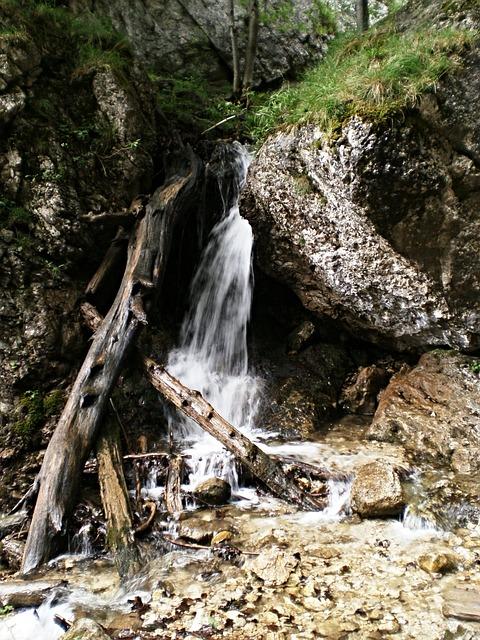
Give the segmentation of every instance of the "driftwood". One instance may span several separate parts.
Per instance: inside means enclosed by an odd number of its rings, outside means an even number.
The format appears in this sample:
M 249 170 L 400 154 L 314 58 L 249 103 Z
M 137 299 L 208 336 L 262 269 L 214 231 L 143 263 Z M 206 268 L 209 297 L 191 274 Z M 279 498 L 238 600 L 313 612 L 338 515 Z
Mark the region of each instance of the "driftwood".
M 474 585 L 469 585 L 450 588 L 443 594 L 444 602 L 442 611 L 444 616 L 449 617 L 454 617 L 461 620 L 480 622 L 480 589 Z
M 324 509 L 325 502 L 301 490 L 294 480 L 286 474 L 281 463 L 268 455 L 220 415 L 203 397 L 200 392 L 191 390 L 170 374 L 160 365 L 150 358 L 142 357 L 144 367 L 148 378 L 151 383 L 164 398 L 225 446 L 241 463 L 247 467 L 254 476 L 268 487 L 273 494 L 306 510 L 313 510 Z M 101 318 L 100 314 L 89 304 L 83 315 L 86 325 L 92 327 L 97 326 Z M 85 305 L 82 305 L 81 309 L 83 313 Z
M 259 480 L 263 483 L 277 496 L 308 510 L 323 508 L 323 504 L 313 497 L 304 492 L 285 474 L 281 465 L 269 456 L 236 428 L 224 419 L 200 393 L 189 389 L 170 374 L 162 367 L 149 358 L 145 358 L 144 362 L 148 378 L 152 384 L 161 394 L 164 398 L 216 439 L 228 450 Z
M 95 334 L 89 351 L 73 385 L 70 395 L 48 447 L 37 481 L 38 495 L 27 540 L 22 566 L 24 573 L 36 568 L 50 558 L 54 537 L 63 531 L 66 515 L 73 506 L 79 479 L 86 459 L 93 445 L 111 393 L 120 372 L 125 356 L 135 339 L 143 322 L 141 311 L 156 286 L 160 284 L 168 256 L 174 227 L 196 185 L 200 162 L 190 150 L 188 164 L 180 167 L 153 196 L 147 206 L 145 216 L 137 222 L 129 243 L 127 265 L 118 293 L 104 321 Z
M 130 575 L 140 568 L 140 554 L 135 542 L 130 505 L 127 488 L 123 472 L 119 428 L 111 417 L 106 422 L 104 429 L 97 442 L 98 473 L 101 497 L 107 525 L 107 545 L 114 555 L 115 561 L 119 575 L 123 577 Z
M 183 510 L 183 506 L 181 496 L 181 478 L 183 467 L 183 459 L 179 456 L 172 456 L 169 463 L 165 488 L 165 504 L 168 512 L 172 514 L 178 513 Z
M 146 501 L 144 507 L 148 511 L 148 515 L 146 519 L 135 529 L 135 536 L 145 532 L 149 530 L 153 524 L 157 511 L 157 504 L 153 501 Z

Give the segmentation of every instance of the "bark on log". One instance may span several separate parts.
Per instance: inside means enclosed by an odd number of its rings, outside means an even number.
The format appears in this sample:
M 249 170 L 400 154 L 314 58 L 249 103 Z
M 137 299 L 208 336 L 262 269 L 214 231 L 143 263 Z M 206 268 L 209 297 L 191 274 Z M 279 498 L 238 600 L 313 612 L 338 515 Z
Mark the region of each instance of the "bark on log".
M 144 362 L 148 378 L 152 384 L 161 394 L 164 398 L 216 439 L 228 450 L 277 496 L 307 510 L 323 509 L 323 504 L 313 497 L 302 491 L 283 471 L 282 467 L 232 425 L 226 421 L 198 391 L 192 391 L 171 375 L 162 367 L 149 358 L 145 358 Z
M 94 296 L 108 279 L 111 273 L 116 270 L 126 253 L 126 248 L 129 235 L 121 226 L 110 245 L 100 266 L 92 277 L 86 289 L 86 294 Z
M 113 419 L 109 417 L 97 443 L 98 473 L 101 497 L 107 525 L 107 545 L 114 555 L 116 567 L 120 576 L 125 577 L 131 575 L 141 567 L 140 554 L 135 542 L 131 511 L 127 488 L 123 472 L 119 427 Z
M 118 293 L 104 321 L 95 334 L 89 351 L 73 385 L 70 395 L 48 447 L 38 478 L 39 491 L 27 540 L 22 566 L 22 573 L 31 571 L 50 558 L 54 537 L 62 532 L 66 515 L 73 505 L 77 487 L 85 461 L 93 445 L 111 393 L 120 372 L 126 354 L 141 326 L 137 317 L 132 312 L 132 300 L 135 295 L 149 296 L 152 289 L 161 283 L 175 224 L 195 188 L 200 166 L 198 158 L 189 149 L 188 162 L 178 166 L 163 186 L 156 191 L 147 206 L 145 217 L 137 222 L 129 244 L 127 265 Z
M 295 482 L 286 475 L 280 462 L 269 456 L 220 415 L 203 397 L 198 391 L 190 390 L 170 374 L 160 365 L 150 358 L 142 356 L 144 367 L 148 378 L 151 383 L 164 398 L 211 435 L 218 440 L 243 464 L 247 467 L 256 478 L 262 482 L 271 490 L 273 494 L 306 510 L 316 510 L 323 509 L 325 505 L 323 501 L 301 490 Z M 87 325 L 95 326 L 98 322 L 100 317 L 95 308 L 96 319 L 92 321 L 92 308 L 90 304 L 83 317 Z
M 165 488 L 165 503 L 167 510 L 170 514 L 180 513 L 183 509 L 183 506 L 181 496 L 181 478 L 183 467 L 183 461 L 181 456 L 174 456 L 170 459 L 169 463 Z

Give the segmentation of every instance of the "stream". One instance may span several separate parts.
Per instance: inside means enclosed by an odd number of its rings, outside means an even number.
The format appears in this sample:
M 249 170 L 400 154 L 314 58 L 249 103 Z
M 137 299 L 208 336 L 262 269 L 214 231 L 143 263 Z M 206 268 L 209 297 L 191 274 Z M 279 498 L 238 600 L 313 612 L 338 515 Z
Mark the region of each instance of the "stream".
M 171 533 L 203 545 L 220 532 L 227 532 L 234 548 L 224 553 L 162 545 L 149 550 L 150 559 L 141 573 L 122 586 L 109 558 L 92 558 L 85 544 L 83 553 L 56 558 L 39 575 L 24 581 L 16 577 L 0 583 L 0 600 L 24 604 L 14 612 L 0 617 L 0 640 L 55 640 L 64 634 L 54 616 L 70 620 L 84 615 L 96 619 L 117 638 L 196 638 L 200 637 L 263 638 L 381 638 L 388 637 L 433 639 L 480 638 L 480 624 L 459 621 L 442 615 L 442 593 L 458 584 L 478 584 L 478 564 L 480 557 L 480 529 L 478 524 L 460 521 L 458 514 L 448 522 L 432 503 L 427 485 L 446 481 L 441 471 L 429 466 L 412 470 L 402 446 L 365 440 L 366 420 L 351 416 L 327 425 L 313 441 L 285 442 L 276 433 L 262 431 L 256 419 L 265 394 L 263 381 L 249 365 L 247 335 L 253 288 L 252 257 L 253 236 L 249 223 L 241 217 L 238 201 L 250 160 L 248 151 L 237 142 L 232 146 L 234 178 L 219 187 L 223 197 L 223 213 L 210 235 L 191 286 L 190 306 L 182 325 L 178 346 L 169 353 L 167 369 L 190 388 L 199 390 L 220 413 L 270 454 L 285 455 L 302 462 L 322 465 L 339 476 L 327 482 L 327 501 L 323 511 L 304 513 L 244 483 L 234 460 L 219 443 L 192 422 L 165 408 L 166 418 L 177 449 L 185 456 L 189 476 L 182 488 L 187 492 L 212 475 L 226 480 L 232 487 L 231 503 L 216 509 L 198 508 L 194 501 L 188 502 L 186 512 L 162 525 Z M 350 512 L 350 494 L 355 470 L 363 464 L 381 459 L 406 470 L 404 480 L 409 502 L 400 517 L 362 520 Z M 152 472 L 143 494 L 158 501 L 163 491 Z M 443 570 L 430 572 L 425 567 L 443 555 L 448 559 Z M 131 606 L 136 596 L 144 607 L 141 619 Z M 449 561 L 456 571 L 446 570 Z

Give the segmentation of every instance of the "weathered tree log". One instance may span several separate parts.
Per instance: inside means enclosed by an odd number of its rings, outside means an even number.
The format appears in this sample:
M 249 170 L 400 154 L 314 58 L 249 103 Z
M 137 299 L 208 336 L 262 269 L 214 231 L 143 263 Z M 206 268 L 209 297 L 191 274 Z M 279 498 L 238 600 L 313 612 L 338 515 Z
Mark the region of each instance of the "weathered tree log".
M 97 442 L 98 473 L 101 497 L 107 525 L 107 545 L 114 555 L 115 561 L 119 575 L 123 577 L 130 575 L 141 567 L 140 554 L 135 542 L 131 511 L 127 488 L 123 472 L 119 425 L 110 417 L 106 422 Z
M 319 509 L 324 506 L 313 497 L 304 492 L 290 479 L 285 474 L 281 466 L 231 424 L 225 420 L 199 392 L 191 390 L 170 374 L 162 367 L 149 358 L 145 358 L 144 362 L 148 379 L 164 398 L 216 439 L 240 461 L 256 478 L 262 482 L 277 496 L 308 510 Z
M 178 513 L 183 510 L 183 506 L 181 496 L 181 478 L 183 467 L 183 461 L 181 456 L 172 456 L 169 462 L 166 484 L 165 485 L 165 504 L 168 512 L 172 514 Z
M 203 397 L 198 391 L 194 391 L 188 388 L 170 374 L 160 365 L 150 358 L 142 356 L 145 370 L 148 378 L 151 383 L 164 398 L 225 446 L 256 478 L 262 482 L 271 490 L 273 494 L 306 510 L 314 510 L 321 509 L 325 506 L 323 501 L 301 490 L 294 480 L 288 477 L 284 471 L 281 463 L 268 455 L 220 415 Z M 86 310 L 84 317 L 86 324 L 97 325 L 100 317 L 98 313 L 90 305 Z M 92 309 L 96 316 L 92 323 Z
M 191 200 L 199 172 L 200 162 L 190 150 L 187 162 L 176 167 L 175 175 L 171 175 L 162 187 L 155 192 L 147 206 L 145 216 L 137 222 L 129 244 L 127 265 L 118 293 L 104 321 L 95 334 L 89 351 L 73 385 L 70 395 L 48 447 L 38 478 L 39 492 L 28 535 L 22 567 L 24 573 L 36 568 L 50 557 L 54 537 L 63 531 L 65 517 L 73 505 L 79 479 L 86 459 L 93 445 L 111 393 L 119 374 L 125 357 L 141 326 L 138 316 L 132 312 L 132 300 L 139 293 L 143 302 L 161 282 L 169 251 L 173 229 L 187 202 Z
M 116 271 L 123 257 L 126 253 L 126 247 L 128 242 L 129 234 L 125 231 L 123 227 L 119 227 L 117 233 L 111 243 L 99 267 L 88 284 L 86 290 L 86 294 L 94 296 L 111 276 L 112 272 Z

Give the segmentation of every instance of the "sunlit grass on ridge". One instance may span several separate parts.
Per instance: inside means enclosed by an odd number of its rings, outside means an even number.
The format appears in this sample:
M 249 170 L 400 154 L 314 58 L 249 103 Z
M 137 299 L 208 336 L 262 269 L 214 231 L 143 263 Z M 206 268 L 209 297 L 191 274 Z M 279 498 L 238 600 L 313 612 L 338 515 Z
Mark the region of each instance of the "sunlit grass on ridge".
M 459 64 L 461 51 L 480 35 L 476 32 L 451 28 L 436 31 L 424 29 L 413 32 L 398 32 L 391 28 L 383 27 L 369 31 L 362 35 L 341 36 L 332 43 L 326 57 L 319 64 L 307 71 L 298 83 L 290 84 L 271 94 L 265 103 L 256 109 L 252 125 L 254 139 L 262 139 L 277 129 L 303 123 L 317 123 L 330 135 L 350 117 L 356 115 L 377 121 L 384 119 L 393 113 L 413 105 L 422 93 L 435 87 L 441 77 Z

